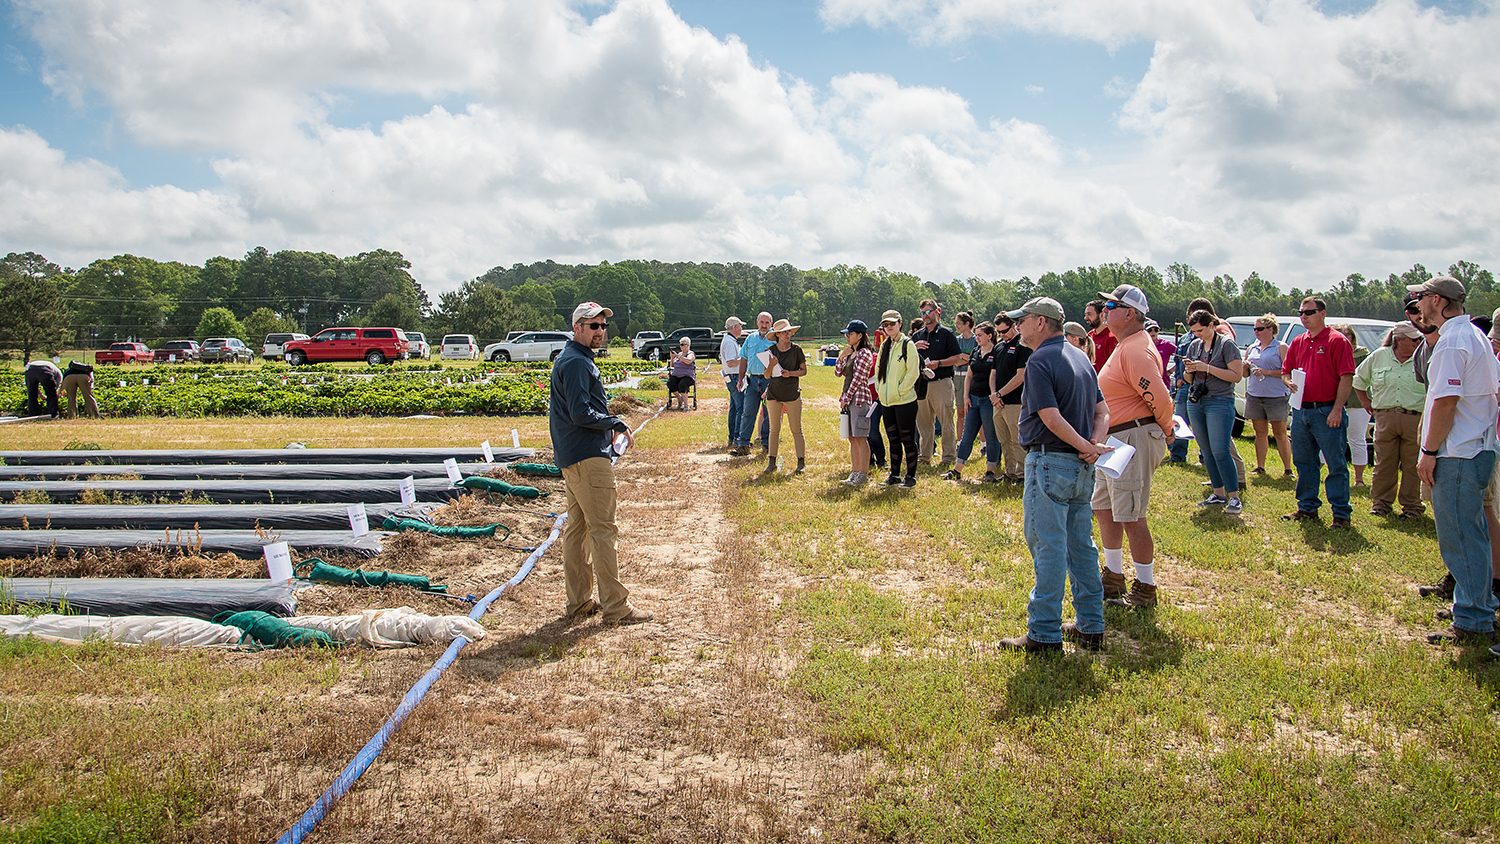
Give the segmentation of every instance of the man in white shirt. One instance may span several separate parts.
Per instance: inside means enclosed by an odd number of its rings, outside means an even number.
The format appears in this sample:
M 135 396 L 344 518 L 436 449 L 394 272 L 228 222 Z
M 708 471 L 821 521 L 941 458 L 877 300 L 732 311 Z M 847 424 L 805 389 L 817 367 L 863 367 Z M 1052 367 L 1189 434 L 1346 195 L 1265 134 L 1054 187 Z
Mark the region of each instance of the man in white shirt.
M 1482 508 L 1484 492 L 1494 468 L 1497 449 L 1497 394 L 1500 390 L 1500 365 L 1486 337 L 1474 328 L 1462 305 L 1467 294 L 1461 282 L 1449 276 L 1438 276 L 1407 289 L 1419 295 L 1418 304 L 1423 322 L 1437 329 L 1439 339 L 1433 347 L 1427 373 L 1428 388 L 1420 438 L 1419 476 L 1432 487 L 1433 510 L 1441 556 L 1454 579 L 1453 625 L 1428 637 L 1430 643 L 1488 644 L 1493 640 L 1497 600 L 1492 590 L 1490 537 Z
M 719 356 L 721 364 L 721 370 L 729 396 L 728 427 L 727 445 L 731 450 L 735 448 L 737 431 L 742 413 L 745 393 L 737 387 L 743 368 L 743 359 L 740 353 L 740 339 L 743 332 L 743 322 L 736 316 L 729 316 L 725 322 L 725 333 L 721 341 Z

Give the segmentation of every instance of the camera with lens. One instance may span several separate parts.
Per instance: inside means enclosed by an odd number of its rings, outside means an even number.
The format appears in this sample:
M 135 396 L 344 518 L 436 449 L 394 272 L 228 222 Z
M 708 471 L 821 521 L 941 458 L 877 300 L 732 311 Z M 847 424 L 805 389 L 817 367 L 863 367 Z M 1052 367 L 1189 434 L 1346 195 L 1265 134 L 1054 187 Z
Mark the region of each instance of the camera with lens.
M 1190 385 L 1188 395 L 1188 402 L 1197 403 L 1208 394 L 1209 387 L 1206 381 L 1199 381 Z

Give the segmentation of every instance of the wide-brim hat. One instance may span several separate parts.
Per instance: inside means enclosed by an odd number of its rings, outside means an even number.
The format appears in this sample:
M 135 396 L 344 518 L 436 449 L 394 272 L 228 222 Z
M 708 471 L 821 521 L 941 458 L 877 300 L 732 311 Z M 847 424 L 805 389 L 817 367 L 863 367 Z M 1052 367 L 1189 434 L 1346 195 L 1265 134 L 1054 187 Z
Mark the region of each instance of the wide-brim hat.
M 768 333 L 772 334 L 776 334 L 785 332 L 793 334 L 800 329 L 800 325 L 791 325 L 787 319 L 783 318 L 775 322 L 770 329 Z

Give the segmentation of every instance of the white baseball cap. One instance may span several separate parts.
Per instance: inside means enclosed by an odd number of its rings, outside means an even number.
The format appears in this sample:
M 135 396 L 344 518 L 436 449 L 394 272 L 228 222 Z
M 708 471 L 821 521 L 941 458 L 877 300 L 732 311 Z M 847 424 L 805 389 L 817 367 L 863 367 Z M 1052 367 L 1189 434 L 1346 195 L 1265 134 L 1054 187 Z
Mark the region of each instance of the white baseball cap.
M 572 316 L 571 324 L 576 324 L 585 319 L 602 315 L 606 317 L 613 317 L 613 311 L 595 302 L 590 301 L 579 304 L 574 310 Z

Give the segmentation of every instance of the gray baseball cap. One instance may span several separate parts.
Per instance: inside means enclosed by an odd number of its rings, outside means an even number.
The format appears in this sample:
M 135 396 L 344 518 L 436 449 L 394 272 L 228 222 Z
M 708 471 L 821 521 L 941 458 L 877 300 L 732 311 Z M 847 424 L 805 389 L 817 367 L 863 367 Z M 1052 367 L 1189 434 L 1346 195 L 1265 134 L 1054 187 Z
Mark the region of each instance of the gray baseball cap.
M 1018 309 L 1006 313 L 1013 321 L 1028 315 L 1040 315 L 1061 322 L 1065 320 L 1063 308 L 1056 300 L 1049 297 L 1034 297 L 1026 302 Z
M 1422 284 L 1406 286 L 1409 292 L 1421 294 L 1436 293 L 1453 302 L 1463 302 L 1466 297 L 1466 291 L 1462 283 L 1451 276 L 1444 275 L 1432 277 Z

